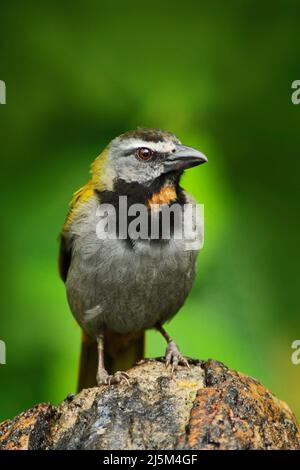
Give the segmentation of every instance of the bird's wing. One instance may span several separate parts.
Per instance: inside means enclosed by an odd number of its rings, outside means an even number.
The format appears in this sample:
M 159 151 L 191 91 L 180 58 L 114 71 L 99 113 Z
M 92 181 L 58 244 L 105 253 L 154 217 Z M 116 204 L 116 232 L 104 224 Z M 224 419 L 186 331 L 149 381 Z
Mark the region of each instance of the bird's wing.
M 62 233 L 60 236 L 59 258 L 58 264 L 60 276 L 64 283 L 66 280 L 71 261 L 72 246 L 68 246 L 68 244 L 66 238 Z
M 66 280 L 72 257 L 72 248 L 74 237 L 70 228 L 82 206 L 84 204 L 94 195 L 94 190 L 91 181 L 74 193 L 71 201 L 70 206 L 60 237 L 59 260 L 59 271 L 61 279 L 65 282 Z

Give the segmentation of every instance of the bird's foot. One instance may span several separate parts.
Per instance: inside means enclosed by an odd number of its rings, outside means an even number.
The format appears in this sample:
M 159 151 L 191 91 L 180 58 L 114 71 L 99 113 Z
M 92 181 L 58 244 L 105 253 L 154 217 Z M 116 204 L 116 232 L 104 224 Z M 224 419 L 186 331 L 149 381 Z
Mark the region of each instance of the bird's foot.
M 176 344 L 173 340 L 172 340 L 168 342 L 168 345 L 166 349 L 165 360 L 166 367 L 170 366 L 171 364 L 171 369 L 172 373 L 177 369 L 178 365 L 182 365 L 186 367 L 190 368 L 188 360 L 183 356 L 181 354 Z
M 129 376 L 126 372 L 120 371 L 118 371 L 111 375 L 107 373 L 108 372 L 102 370 L 101 373 L 97 373 L 97 382 L 98 386 L 103 385 L 113 385 L 118 384 L 124 381 L 129 385 Z

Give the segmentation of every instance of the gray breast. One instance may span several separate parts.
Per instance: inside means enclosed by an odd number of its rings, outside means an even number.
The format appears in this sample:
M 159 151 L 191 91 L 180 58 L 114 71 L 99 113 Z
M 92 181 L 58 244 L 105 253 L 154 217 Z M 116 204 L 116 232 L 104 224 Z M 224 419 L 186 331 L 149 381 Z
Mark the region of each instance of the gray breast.
M 96 229 L 97 218 L 95 214 L 97 202 L 92 200 L 73 226 L 71 232 L 74 240 L 72 260 L 66 283 L 68 298 L 73 314 L 86 332 L 94 337 L 104 324 L 111 330 L 121 333 L 127 333 L 153 327 L 158 321 L 163 323 L 177 312 L 184 302 L 191 288 L 195 275 L 195 265 L 197 252 L 193 250 L 186 250 L 185 240 L 171 240 L 162 244 L 158 243 L 153 244 L 146 240 L 139 240 L 132 246 L 123 240 L 105 240 L 97 238 Z

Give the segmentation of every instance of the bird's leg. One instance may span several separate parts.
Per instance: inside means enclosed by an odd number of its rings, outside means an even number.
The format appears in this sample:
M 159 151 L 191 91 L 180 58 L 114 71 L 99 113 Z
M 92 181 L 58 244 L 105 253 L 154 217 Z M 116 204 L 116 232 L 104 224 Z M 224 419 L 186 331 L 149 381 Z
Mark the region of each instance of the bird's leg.
M 129 384 L 128 380 L 130 375 L 124 372 L 118 371 L 111 375 L 106 371 L 104 363 L 104 337 L 103 332 L 97 336 L 98 354 L 98 363 L 97 374 L 96 378 L 98 386 L 103 385 L 108 385 L 117 384 L 124 380 Z
M 172 372 L 177 369 L 177 368 L 179 364 L 188 367 L 190 367 L 188 361 L 185 357 L 181 355 L 179 348 L 170 336 L 162 326 L 163 325 L 157 323 L 156 328 L 163 336 L 166 340 L 168 344 L 166 350 L 165 356 L 165 360 L 166 366 L 172 365 L 171 366 L 171 368 Z
M 100 333 L 97 337 L 98 357 L 98 363 L 97 374 L 96 378 L 98 386 L 102 384 L 106 384 L 107 382 L 108 375 L 109 375 L 105 368 L 104 363 L 104 335 Z

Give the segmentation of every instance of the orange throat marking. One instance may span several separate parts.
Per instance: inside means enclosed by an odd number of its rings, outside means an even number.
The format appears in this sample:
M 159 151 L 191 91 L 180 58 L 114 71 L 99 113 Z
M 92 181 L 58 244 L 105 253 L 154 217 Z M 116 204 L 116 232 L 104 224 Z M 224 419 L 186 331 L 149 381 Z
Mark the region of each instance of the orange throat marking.
M 151 197 L 146 203 L 148 207 L 153 208 L 158 205 L 158 206 L 166 204 L 170 204 L 171 202 L 175 201 L 177 196 L 175 188 L 172 186 L 164 186 L 158 193 L 154 193 Z

